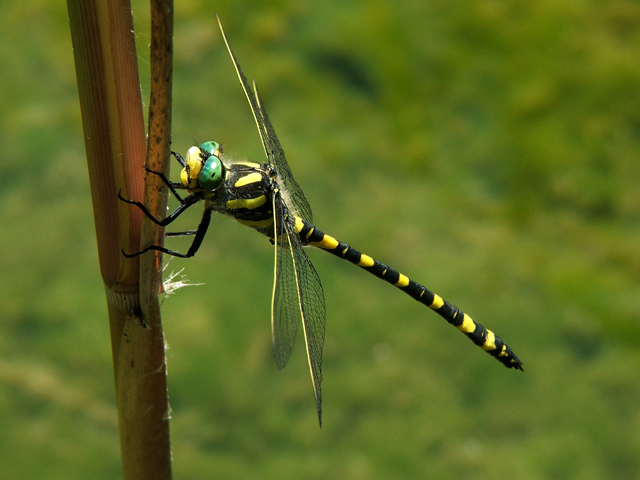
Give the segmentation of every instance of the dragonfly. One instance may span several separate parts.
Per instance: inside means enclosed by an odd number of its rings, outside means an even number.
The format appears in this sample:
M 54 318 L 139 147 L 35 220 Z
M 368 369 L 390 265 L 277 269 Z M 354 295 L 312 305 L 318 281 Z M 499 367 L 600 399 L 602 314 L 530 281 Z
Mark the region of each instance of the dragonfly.
M 184 158 L 179 153 L 171 152 L 182 168 L 179 182 L 172 182 L 161 173 L 145 168 L 151 174 L 160 176 L 180 205 L 164 219 L 155 218 L 142 203 L 124 198 L 118 193 L 120 200 L 136 206 L 152 221 L 162 227 L 169 225 L 191 206 L 204 201 L 204 211 L 197 229 L 184 232 L 166 233 L 165 237 L 194 235 L 187 253 L 181 253 L 155 244 L 133 254 L 122 253 L 128 258 L 154 251 L 185 259 L 195 255 L 202 243 L 214 212 L 224 214 L 268 237 L 274 248 L 275 263 L 271 310 L 272 345 L 277 367 L 282 371 L 290 357 L 301 324 L 303 332 L 319 423 L 322 427 L 322 360 L 326 323 L 326 313 L 324 293 L 319 276 L 303 247 L 316 247 L 354 264 L 396 287 L 434 311 L 470 338 L 473 342 L 508 368 L 523 370 L 521 361 L 502 339 L 438 295 L 400 272 L 321 231 L 314 225 L 311 207 L 290 169 L 283 150 L 263 104 L 254 81 L 251 88 L 230 45 L 219 18 L 218 23 L 230 57 L 255 119 L 266 157 L 266 162 L 230 161 L 223 157 L 223 148 L 218 142 L 210 141 L 191 147 Z M 177 191 L 182 189 L 189 193 L 183 198 Z

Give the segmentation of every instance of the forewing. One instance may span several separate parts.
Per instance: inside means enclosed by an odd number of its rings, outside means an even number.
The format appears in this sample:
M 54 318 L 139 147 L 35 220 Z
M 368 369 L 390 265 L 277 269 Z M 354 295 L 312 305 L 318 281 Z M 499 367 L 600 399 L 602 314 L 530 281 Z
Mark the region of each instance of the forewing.
M 273 347 L 278 369 L 284 368 L 288 361 L 296 338 L 299 324 L 302 319 L 315 398 L 320 424 L 321 420 L 322 353 L 325 333 L 326 315 L 323 290 L 318 275 L 303 249 L 299 239 L 293 227 L 293 214 L 297 214 L 307 221 L 312 223 L 312 214 L 310 206 L 289 168 L 283 150 L 261 102 L 254 82 L 254 96 L 227 39 L 219 18 L 218 22 L 226 45 L 241 84 L 252 110 L 268 162 L 275 168 L 277 183 L 280 191 L 273 194 L 275 259 L 272 305 L 272 323 Z
M 263 128 L 267 134 L 266 145 L 265 150 L 270 163 L 274 165 L 278 174 L 277 179 L 279 185 L 287 194 L 289 198 L 285 198 L 288 207 L 292 211 L 310 223 L 314 223 L 311 208 L 301 188 L 295 179 L 290 169 L 285 157 L 284 152 L 276 135 L 273 127 L 265 110 L 255 83 L 254 81 L 253 86 L 257 103 L 261 113 L 263 122 Z
M 218 22 L 226 45 L 241 84 L 250 105 L 261 139 L 268 162 L 275 167 L 279 186 L 285 192 L 283 197 L 290 211 L 296 213 L 308 222 L 313 223 L 312 212 L 310 206 L 298 184 L 295 180 L 286 161 L 285 155 L 272 125 L 260 100 L 258 92 L 254 82 L 255 96 L 249 85 L 229 44 L 219 18 Z
M 264 121 L 262 118 L 262 112 L 245 76 L 242 71 L 238 62 L 230 46 L 220 20 L 216 15 L 222 35 L 233 63 L 242 87 L 249 103 L 260 134 L 264 150 L 268 158 L 267 147 L 267 133 L 264 127 Z

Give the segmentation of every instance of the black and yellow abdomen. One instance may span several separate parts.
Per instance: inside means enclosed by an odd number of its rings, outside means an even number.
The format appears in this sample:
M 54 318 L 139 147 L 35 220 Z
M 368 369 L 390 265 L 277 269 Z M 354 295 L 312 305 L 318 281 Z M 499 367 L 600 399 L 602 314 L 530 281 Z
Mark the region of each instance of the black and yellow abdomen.
M 295 229 L 303 244 L 320 248 L 362 268 L 379 278 L 395 286 L 419 302 L 425 305 L 440 315 L 449 323 L 464 333 L 476 344 L 507 367 L 522 370 L 522 363 L 507 344 L 499 337 L 456 307 L 444 300 L 439 296 L 422 285 L 410 279 L 405 275 L 361 252 L 347 244 L 325 234 L 314 226 L 300 218 L 296 216 L 295 223 Z

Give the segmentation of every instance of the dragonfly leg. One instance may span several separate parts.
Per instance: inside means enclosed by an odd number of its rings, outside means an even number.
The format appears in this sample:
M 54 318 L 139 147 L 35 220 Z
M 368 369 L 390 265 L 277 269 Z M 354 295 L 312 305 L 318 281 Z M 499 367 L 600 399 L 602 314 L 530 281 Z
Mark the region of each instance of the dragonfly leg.
M 145 170 L 150 173 L 159 176 L 161 179 L 170 190 L 174 196 L 180 203 L 184 202 L 183 198 L 179 195 L 176 189 L 186 189 L 181 183 L 177 182 L 173 182 L 168 179 L 162 172 L 157 172 L 148 168 L 148 167 L 144 166 Z
M 185 257 L 190 257 L 194 255 L 198 250 L 204 238 L 210 223 L 211 215 L 211 210 L 205 209 L 201 220 L 195 233 L 194 239 Z
M 134 254 L 128 254 L 122 249 L 122 254 L 127 258 L 131 258 L 139 256 L 149 251 L 157 251 L 173 256 L 183 258 L 187 258 L 187 255 L 156 245 L 151 246 L 146 248 L 141 251 Z
M 172 237 L 192 236 L 197 234 L 197 230 L 187 230 L 189 231 L 177 232 L 166 232 L 165 234 L 165 238 Z
M 185 254 L 168 249 L 162 246 L 154 245 L 148 247 L 134 254 L 128 254 L 123 250 L 122 252 L 125 257 L 130 258 L 138 256 L 150 251 L 158 251 L 173 256 L 183 258 L 193 257 L 198 250 L 204 238 L 210 223 L 211 215 L 211 210 L 205 209 L 200 223 L 196 231 L 178 232 L 166 235 L 167 236 L 171 236 L 196 235 L 187 253 Z
M 140 202 L 127 199 L 121 196 L 121 190 L 117 195 L 118 198 L 126 203 L 137 206 L 151 221 L 160 226 L 166 226 L 173 222 L 176 218 L 188 208 L 203 199 L 203 192 L 197 192 L 189 195 L 182 200 L 181 205 L 176 208 L 173 212 L 162 220 L 159 220 L 151 214 L 145 206 Z
M 183 167 L 187 166 L 186 165 L 186 163 L 182 156 L 179 153 L 171 151 L 171 153 L 181 165 Z

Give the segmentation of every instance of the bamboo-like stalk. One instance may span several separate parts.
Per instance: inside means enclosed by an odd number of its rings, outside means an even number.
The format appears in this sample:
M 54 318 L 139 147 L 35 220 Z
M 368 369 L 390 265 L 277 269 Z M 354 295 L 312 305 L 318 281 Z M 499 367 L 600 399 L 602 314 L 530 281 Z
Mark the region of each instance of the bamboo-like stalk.
M 142 217 L 139 210 L 119 201 L 116 196 L 119 191 L 127 198 L 142 199 L 144 181 L 145 133 L 133 25 L 129 0 L 67 0 L 93 203 L 101 273 L 105 284 L 111 335 L 122 454 L 123 476 L 124 480 L 171 479 L 171 462 L 164 340 L 159 309 L 158 294 L 161 281 L 161 257 L 155 253 L 126 260 L 121 251 L 140 251 Z M 146 157 L 150 168 L 167 173 L 170 140 L 172 3 L 159 0 L 152 3 L 152 90 L 149 147 Z M 161 217 L 166 210 L 166 195 L 154 174 L 146 182 L 145 202 L 150 211 Z M 145 226 L 141 245 L 162 244 L 163 233 L 161 229 Z

